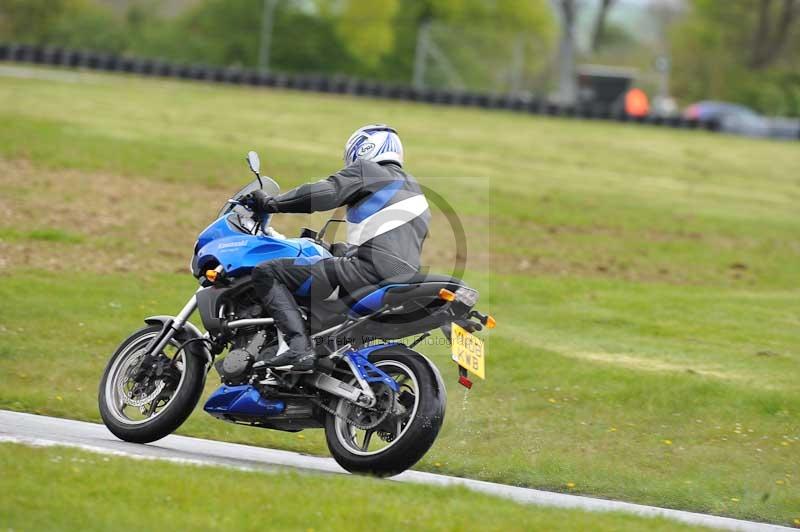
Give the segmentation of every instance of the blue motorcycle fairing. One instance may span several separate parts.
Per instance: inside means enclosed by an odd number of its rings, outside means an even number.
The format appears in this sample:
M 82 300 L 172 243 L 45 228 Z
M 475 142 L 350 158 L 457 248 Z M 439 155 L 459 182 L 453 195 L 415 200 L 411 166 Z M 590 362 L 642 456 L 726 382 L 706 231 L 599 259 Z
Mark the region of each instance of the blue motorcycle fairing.
M 330 252 L 315 242 L 307 238 L 292 238 L 294 239 L 287 239 L 300 247 L 300 256 L 311 257 L 319 256 L 323 258 L 333 257 Z
M 408 286 L 407 284 L 392 284 L 376 289 L 375 291 L 371 292 L 353 304 L 349 313 L 351 318 L 356 318 L 368 315 L 379 310 L 383 305 L 384 296 L 389 289 L 397 287 Z
M 203 272 L 213 263 L 221 264 L 227 275 L 236 276 L 247 273 L 260 263 L 267 260 L 303 256 L 314 256 L 331 257 L 330 253 L 319 245 L 305 238 L 289 239 L 276 238 L 265 235 L 254 235 L 243 232 L 235 227 L 229 219 L 229 214 L 221 217 L 211 224 L 200 234 L 196 247 L 197 272 Z
M 216 390 L 212 394 L 204 405 L 204 410 L 212 415 L 219 416 L 227 415 L 232 416 L 238 415 L 243 416 L 267 417 L 281 414 L 285 409 L 284 401 L 263 398 L 256 388 L 251 385 L 228 386 L 223 384 Z

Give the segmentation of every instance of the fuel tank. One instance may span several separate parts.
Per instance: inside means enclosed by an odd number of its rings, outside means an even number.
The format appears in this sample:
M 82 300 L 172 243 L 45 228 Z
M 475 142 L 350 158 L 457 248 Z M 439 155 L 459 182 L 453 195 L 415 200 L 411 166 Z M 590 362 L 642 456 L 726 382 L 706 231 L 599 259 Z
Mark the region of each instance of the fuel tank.
M 221 264 L 227 276 L 236 277 L 247 273 L 260 263 L 266 260 L 283 258 L 323 256 L 328 258 L 330 254 L 325 248 L 306 238 L 294 238 L 286 239 L 268 236 L 263 234 L 255 235 L 243 232 L 230 220 L 228 215 L 220 218 L 206 228 L 198 238 L 192 263 L 193 274 L 197 277 L 212 265 Z

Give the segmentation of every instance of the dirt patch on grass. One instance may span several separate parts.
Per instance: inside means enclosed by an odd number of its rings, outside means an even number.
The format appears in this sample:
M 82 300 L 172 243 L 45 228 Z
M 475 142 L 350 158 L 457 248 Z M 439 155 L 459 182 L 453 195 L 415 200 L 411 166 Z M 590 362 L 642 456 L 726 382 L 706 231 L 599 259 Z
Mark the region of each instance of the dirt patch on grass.
M 643 226 L 622 222 L 618 225 L 610 225 L 601 220 L 596 223 L 570 225 L 549 223 L 546 218 L 538 220 L 508 218 L 501 215 L 496 219 L 491 241 L 496 262 L 501 271 L 518 274 L 613 279 L 634 282 L 688 285 L 707 284 L 751 284 L 764 280 L 775 265 L 770 256 L 776 253 L 796 253 L 776 238 L 757 239 L 745 234 L 739 235 L 722 234 L 712 228 L 702 231 L 684 228 L 678 222 L 672 231 L 663 228 Z
M 741 373 L 726 369 L 699 364 L 688 363 L 682 364 L 655 358 L 634 356 L 629 354 L 579 351 L 571 351 L 559 350 L 558 353 L 565 357 L 603 364 L 607 364 L 636 371 L 660 373 L 670 373 L 696 375 L 702 377 L 735 383 L 751 385 L 757 377 L 751 373 Z M 764 379 L 758 379 L 759 388 L 769 390 L 777 390 L 782 388 Z
M 243 184 L 232 180 L 230 186 L 189 185 L 130 178 L 112 174 L 68 171 L 44 173 L 26 161 L 0 159 L 0 267 L 7 269 L 44 269 L 53 271 L 76 270 L 102 273 L 135 271 L 186 272 L 196 237 L 205 226 L 212 221 L 225 200 Z M 468 256 L 464 255 L 445 216 L 437 212 L 434 216 L 433 229 L 425 247 L 424 262 L 433 269 L 452 272 L 455 263 L 464 262 L 467 268 L 488 271 L 492 265 L 490 245 L 480 242 L 489 235 L 478 231 L 478 224 L 467 228 Z M 296 236 L 303 226 L 319 228 L 329 216 L 323 212 L 313 215 L 280 215 L 275 218 L 275 227 L 288 236 Z M 329 238 L 344 239 L 344 229 L 332 227 Z
M 131 179 L 109 174 L 87 173 L 68 171 L 43 173 L 27 162 L 0 160 L 0 211 L 6 233 L 13 231 L 16 236 L 9 238 L 0 233 L 0 261 L 5 268 L 40 268 L 58 271 L 64 269 L 101 272 L 143 270 L 173 271 L 187 264 L 198 228 L 208 222 L 224 200 L 227 191 L 202 185 L 190 186 Z M 26 238 L 26 235 L 49 234 L 76 235 L 67 239 Z
M 99 272 L 185 272 L 197 234 L 210 222 L 226 199 L 244 183 L 232 179 L 230 185 L 184 184 L 132 178 L 106 173 L 73 171 L 45 172 L 25 160 L 0 160 L 0 267 L 7 269 L 44 269 L 54 271 L 73 270 Z M 459 266 L 468 270 L 509 274 L 621 279 L 630 281 L 690 284 L 720 277 L 715 265 L 695 262 L 660 264 L 639 251 L 648 244 L 648 234 L 629 234 L 617 228 L 600 226 L 584 228 L 544 225 L 518 219 L 511 228 L 507 219 L 501 229 L 489 216 L 463 216 L 455 226 L 443 213 L 434 210 L 430 234 L 423 251 L 423 263 L 433 271 L 458 272 Z M 319 228 L 330 215 L 322 212 L 314 215 L 276 215 L 273 225 L 287 236 L 297 236 L 302 226 Z M 651 235 L 653 240 L 684 239 L 695 241 L 706 237 L 696 233 Z M 753 272 L 736 264 L 729 276 L 744 283 L 754 276 Z M 344 228 L 340 226 L 329 232 L 330 239 L 344 239 Z M 598 237 L 598 243 L 587 243 L 586 235 Z
M 627 354 L 599 352 L 572 352 L 558 351 L 564 356 L 599 363 L 623 367 L 637 371 L 693 374 L 709 378 L 739 381 L 751 380 L 753 376 L 742 375 L 729 371 L 689 364 L 678 364 L 655 358 L 649 358 L 639 357 Z

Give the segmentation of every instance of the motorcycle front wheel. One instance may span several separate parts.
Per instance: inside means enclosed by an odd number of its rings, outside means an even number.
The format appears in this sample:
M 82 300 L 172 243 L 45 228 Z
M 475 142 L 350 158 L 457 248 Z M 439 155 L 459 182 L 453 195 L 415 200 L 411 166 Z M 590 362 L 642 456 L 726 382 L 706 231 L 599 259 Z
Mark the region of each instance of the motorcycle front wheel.
M 446 392 L 438 371 L 425 357 L 403 346 L 395 346 L 382 349 L 370 358 L 371 362 L 398 383 L 400 391 L 394 392 L 382 383 L 372 385 L 378 401 L 373 409 L 365 409 L 344 400 L 339 401 L 334 414 L 327 414 L 325 426 L 327 445 L 333 457 L 342 467 L 350 472 L 385 477 L 396 475 L 413 466 L 432 446 L 443 423 L 446 405 Z
M 104 423 L 113 434 L 124 441 L 139 443 L 148 443 L 162 438 L 174 432 L 188 417 L 194 409 L 202 393 L 205 379 L 205 366 L 203 361 L 181 349 L 179 341 L 174 337 L 157 356 L 156 363 L 160 365 L 158 374 L 142 379 L 140 367 L 150 341 L 160 333 L 161 325 L 144 327 L 130 335 L 117 349 L 109 361 L 100 383 L 98 398 L 100 413 Z

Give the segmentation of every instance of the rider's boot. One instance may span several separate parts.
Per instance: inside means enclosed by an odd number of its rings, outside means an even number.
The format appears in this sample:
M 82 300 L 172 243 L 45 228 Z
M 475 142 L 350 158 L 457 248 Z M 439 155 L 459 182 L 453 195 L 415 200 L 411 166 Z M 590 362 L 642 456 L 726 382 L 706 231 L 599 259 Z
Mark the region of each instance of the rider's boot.
M 282 283 L 274 282 L 263 301 L 267 312 L 275 321 L 275 325 L 283 335 L 284 340 L 288 346 L 288 350 L 266 361 L 266 365 L 273 368 L 290 369 L 294 371 L 309 371 L 313 369 L 316 356 L 310 339 L 305 330 L 305 324 L 297 304 L 289 290 Z

